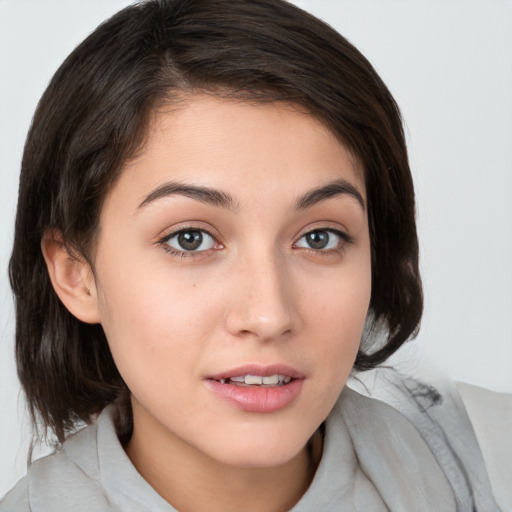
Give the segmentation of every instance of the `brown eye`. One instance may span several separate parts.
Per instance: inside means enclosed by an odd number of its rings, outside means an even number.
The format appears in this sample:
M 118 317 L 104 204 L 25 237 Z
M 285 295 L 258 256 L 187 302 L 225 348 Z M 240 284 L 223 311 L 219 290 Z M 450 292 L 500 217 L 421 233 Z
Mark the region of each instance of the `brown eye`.
M 196 230 L 188 229 L 186 230 L 182 230 L 175 233 L 167 239 L 166 244 L 176 250 L 184 252 L 196 252 L 205 251 L 213 248 L 215 242 L 212 236 L 206 232 L 201 230 Z

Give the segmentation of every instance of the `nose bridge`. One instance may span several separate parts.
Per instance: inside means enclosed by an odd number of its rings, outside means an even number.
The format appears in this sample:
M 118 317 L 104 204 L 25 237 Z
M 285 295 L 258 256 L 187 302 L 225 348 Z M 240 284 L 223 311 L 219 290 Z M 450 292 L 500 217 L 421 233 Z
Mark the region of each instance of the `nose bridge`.
M 268 340 L 275 338 L 292 330 L 295 316 L 292 284 L 287 273 L 284 259 L 274 250 L 260 250 L 240 259 L 233 270 L 236 283 L 233 288 L 235 292 L 227 318 L 227 328 L 234 335 L 252 335 L 263 340 Z

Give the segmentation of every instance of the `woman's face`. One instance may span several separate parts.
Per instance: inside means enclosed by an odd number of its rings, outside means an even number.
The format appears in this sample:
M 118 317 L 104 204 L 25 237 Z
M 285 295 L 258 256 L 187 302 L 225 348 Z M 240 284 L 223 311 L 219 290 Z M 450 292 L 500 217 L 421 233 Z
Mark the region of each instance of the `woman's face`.
M 144 151 L 126 166 L 102 209 L 95 262 L 95 282 L 99 316 L 118 368 L 132 394 L 136 435 L 147 443 L 170 447 L 225 464 L 248 467 L 277 466 L 296 457 L 331 410 L 353 365 L 369 304 L 371 283 L 370 245 L 363 173 L 355 159 L 322 124 L 307 114 L 279 104 L 254 105 L 196 95 L 181 109 L 155 114 Z

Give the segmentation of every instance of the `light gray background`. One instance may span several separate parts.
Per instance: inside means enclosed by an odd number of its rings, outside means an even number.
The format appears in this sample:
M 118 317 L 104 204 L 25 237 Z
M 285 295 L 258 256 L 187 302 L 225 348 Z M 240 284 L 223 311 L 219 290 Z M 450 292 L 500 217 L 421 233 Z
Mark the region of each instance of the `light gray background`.
M 512 0 L 305 0 L 294 2 L 326 20 L 348 38 L 370 59 L 397 99 L 404 115 L 417 191 L 426 309 L 420 337 L 395 360 L 404 368 L 425 373 L 433 368 L 451 377 L 500 391 L 512 391 Z M 102 20 L 130 2 L 123 0 L 0 0 L 0 269 L 0 497 L 24 473 L 27 444 L 30 431 L 15 374 L 13 358 L 13 311 L 6 273 L 11 241 L 20 161 L 24 139 L 38 99 L 62 59 Z

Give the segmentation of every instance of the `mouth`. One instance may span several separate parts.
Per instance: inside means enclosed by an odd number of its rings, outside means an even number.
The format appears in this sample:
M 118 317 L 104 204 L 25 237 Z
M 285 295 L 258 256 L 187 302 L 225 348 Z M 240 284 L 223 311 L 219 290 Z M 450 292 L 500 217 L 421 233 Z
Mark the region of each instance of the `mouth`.
M 209 376 L 207 380 L 213 380 L 223 384 L 229 384 L 242 387 L 247 386 L 272 387 L 278 387 L 286 385 L 297 379 L 305 379 L 305 374 L 286 364 L 261 365 L 257 364 L 249 364 Z
M 305 375 L 286 365 L 261 366 L 255 365 L 249 365 L 212 376 L 206 379 L 209 388 L 217 397 L 241 410 L 248 412 L 270 413 L 288 407 L 298 398 L 305 380 Z
M 226 378 L 222 378 L 217 381 L 223 384 L 230 384 L 242 387 L 254 386 L 263 387 L 279 387 L 288 384 L 293 379 L 289 375 L 276 374 L 265 376 L 248 374 L 239 376 L 235 376 Z

